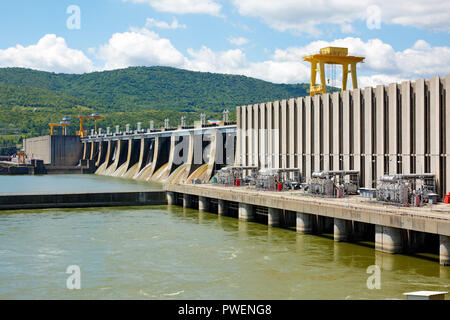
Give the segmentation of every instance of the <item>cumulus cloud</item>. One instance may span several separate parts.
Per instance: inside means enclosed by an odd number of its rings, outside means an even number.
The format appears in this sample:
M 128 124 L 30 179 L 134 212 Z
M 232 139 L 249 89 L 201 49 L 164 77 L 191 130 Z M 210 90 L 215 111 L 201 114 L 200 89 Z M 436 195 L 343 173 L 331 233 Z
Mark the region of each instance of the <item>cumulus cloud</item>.
M 142 29 L 132 29 L 131 31 L 122 33 L 114 33 L 107 43 L 99 47 L 96 51 L 97 58 L 105 61 L 104 69 L 112 69 L 123 68 L 131 66 L 144 66 L 159 65 L 179 67 L 183 66 L 185 59 L 183 55 L 173 46 L 170 40 L 162 38 L 156 33 L 150 30 L 144 28 Z
M 325 24 L 338 25 L 343 33 L 353 32 L 352 23 L 356 21 L 366 21 L 372 18 L 369 9 L 375 6 L 379 9 L 381 22 L 384 23 L 450 32 L 450 1 L 432 0 L 425 1 L 419 0 L 361 0 L 357 1 L 347 0 L 321 0 L 309 1 L 287 0 L 268 1 L 250 0 L 232 0 L 240 15 L 260 18 L 272 28 L 281 31 L 291 31 L 298 34 L 305 33 L 317 36 L 321 35 L 321 31 L 318 27 Z
M 366 57 L 365 62 L 358 65 L 359 81 L 359 87 L 372 86 L 406 80 L 414 80 L 421 77 L 427 78 L 438 75 L 443 76 L 450 73 L 450 47 L 432 47 L 425 40 L 420 40 L 411 48 L 401 51 L 396 51 L 389 45 L 378 39 L 372 39 L 365 42 L 359 38 L 348 37 L 330 42 L 322 41 L 314 41 L 303 47 L 293 47 L 275 50 L 268 60 L 259 62 L 248 61 L 244 52 L 239 49 L 216 52 L 204 46 L 199 50 L 188 49 L 189 56 L 186 60 L 185 68 L 192 70 L 237 74 L 241 74 L 277 83 L 296 83 L 303 82 L 308 83 L 310 79 L 310 64 L 302 61 L 302 57 L 318 51 L 323 47 L 329 46 L 348 47 L 350 55 L 357 55 Z M 341 77 L 340 69 L 336 76 Z
M 360 87 L 371 86 L 420 78 L 429 78 L 437 75 L 444 76 L 450 73 L 450 47 L 442 46 L 432 46 L 424 40 L 419 40 L 410 48 L 398 52 L 390 45 L 378 39 L 363 40 L 355 37 L 349 37 L 332 41 L 314 41 L 304 46 L 276 49 L 265 61 L 249 61 L 243 49 L 239 48 L 222 51 L 215 51 L 205 46 L 198 49 L 189 48 L 186 55 L 176 49 L 169 39 L 162 38 L 155 32 L 145 28 L 139 29 L 133 28 L 126 32 L 113 34 L 108 42 L 90 51 L 103 65 L 96 69 L 92 62 L 82 51 L 69 48 L 63 38 L 50 34 L 46 35 L 35 44 L 25 47 L 20 45 L 2 50 L 0 48 L 0 67 L 16 66 L 54 72 L 80 73 L 98 70 L 107 70 L 137 66 L 153 66 L 157 65 L 177 67 L 195 71 L 211 72 L 244 75 L 276 83 L 308 83 L 310 79 L 310 64 L 302 61 L 302 57 L 318 51 L 323 47 L 330 46 L 349 47 L 349 54 L 367 57 L 358 69 Z M 336 77 L 340 79 L 340 70 Z
M 170 24 L 168 22 L 164 21 L 159 21 L 155 19 L 151 18 L 147 18 L 146 23 L 146 28 L 157 27 L 155 28 L 168 29 L 177 29 L 182 28 L 180 29 L 185 29 L 187 26 L 183 24 L 179 24 L 177 19 L 174 18 Z
M 250 41 L 246 38 L 242 37 L 232 37 L 228 38 L 229 43 L 230 43 L 237 46 L 241 46 L 246 44 Z
M 74 49 L 68 47 L 64 38 L 58 37 L 54 34 L 47 34 L 40 39 L 37 43 L 26 47 L 19 45 L 2 50 L 0 48 L 0 67 L 18 67 L 29 68 L 44 71 L 64 73 L 82 73 L 94 70 L 92 62 L 82 51 Z
M 216 16 L 220 15 L 221 8 L 222 6 L 213 0 L 122 0 L 126 2 L 142 3 L 146 3 L 153 7 L 154 9 L 162 12 L 166 12 L 178 14 L 207 14 Z

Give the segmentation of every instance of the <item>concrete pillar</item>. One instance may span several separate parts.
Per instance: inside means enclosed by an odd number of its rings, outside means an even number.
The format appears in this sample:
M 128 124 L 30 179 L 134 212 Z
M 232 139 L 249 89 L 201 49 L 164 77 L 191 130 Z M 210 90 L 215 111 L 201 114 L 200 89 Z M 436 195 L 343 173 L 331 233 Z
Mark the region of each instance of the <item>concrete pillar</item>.
M 267 156 L 266 161 L 267 167 L 273 167 L 274 162 L 273 155 L 273 150 L 274 130 L 273 111 L 273 107 L 271 102 L 266 103 L 267 123 L 267 128 L 268 132 L 267 141 Z
M 386 115 L 385 110 L 385 89 L 383 85 L 378 85 L 376 88 L 376 125 L 376 143 L 375 141 L 376 149 L 376 176 L 372 178 L 377 181 L 381 176 L 385 174 L 385 164 L 384 159 L 386 151 L 385 148 L 385 138 L 386 132 L 385 119 Z
M 281 121 L 282 125 L 280 125 L 281 137 L 281 167 L 279 168 L 287 168 L 287 157 L 289 142 L 288 132 L 289 128 L 288 115 L 287 104 L 286 100 L 281 100 L 280 104 L 281 106 Z
M 236 118 L 237 122 L 236 137 L 236 144 L 235 161 L 235 165 L 241 165 L 242 163 L 241 159 L 242 155 L 241 142 L 242 138 L 242 122 L 241 111 L 241 107 L 236 107 Z
M 266 112 L 266 108 L 264 102 L 257 107 L 259 108 L 260 122 L 258 137 L 259 143 L 259 155 L 258 160 L 262 168 L 266 167 L 268 153 L 267 155 L 267 127 L 266 123 L 267 121 Z
M 374 128 L 373 123 L 373 94 L 373 90 L 370 86 L 364 89 L 364 177 L 363 186 L 367 188 L 372 188 L 373 184 L 374 177 L 372 175 L 372 166 L 373 168 L 372 155 L 374 150 L 373 141 Z
M 176 194 L 173 192 L 168 192 L 166 193 L 168 205 L 175 205 L 176 203 Z
M 297 155 L 297 166 L 300 170 L 300 171 L 304 178 L 303 158 L 304 150 L 304 138 L 303 113 L 304 109 L 303 105 L 304 99 L 299 97 L 296 101 L 297 119 L 296 118 L 297 125 L 296 129 L 297 133 L 296 151 Z
M 401 149 L 400 151 L 402 163 L 402 173 L 411 173 L 411 158 L 410 154 L 412 153 L 411 143 L 412 139 L 411 135 L 412 117 L 411 94 L 411 84 L 408 80 L 401 83 L 401 102 L 400 106 L 401 120 Z
M 333 140 L 332 144 L 333 148 L 333 170 L 340 170 L 340 162 L 341 148 L 340 144 L 341 130 L 340 131 L 341 123 L 339 117 L 340 111 L 339 113 L 340 92 L 333 92 L 332 97 L 332 134 Z
M 199 211 L 208 211 L 209 209 L 210 200 L 209 199 L 205 197 L 199 196 L 198 203 L 198 207 Z
M 440 264 L 444 266 L 450 266 L 450 237 L 448 236 L 440 235 Z
M 447 155 L 450 153 L 450 94 L 450 75 L 447 75 L 445 79 L 445 98 L 444 96 L 445 101 L 444 106 L 445 106 L 443 111 L 445 115 L 443 121 L 445 121 L 445 134 L 443 138 L 444 140 L 446 158 L 445 159 L 443 165 L 445 168 L 445 189 L 443 194 L 447 194 L 450 190 L 450 170 L 447 168 L 450 168 L 450 156 Z
M 242 117 L 241 140 L 241 155 L 240 153 L 241 158 L 241 162 L 240 162 L 243 166 L 247 166 L 248 165 L 247 158 L 247 152 L 248 136 L 247 138 L 248 133 L 247 112 L 247 107 L 242 105 L 241 109 L 242 113 Z
M 426 173 L 425 162 L 425 150 L 427 135 L 426 124 L 427 114 L 426 116 L 425 95 L 425 79 L 418 79 L 415 84 L 415 121 L 416 119 L 415 128 L 415 138 L 416 168 L 416 173 Z
M 272 146 L 273 154 L 273 160 L 272 167 L 275 168 L 280 168 L 280 158 L 281 153 L 280 142 L 281 138 L 280 119 L 280 105 L 279 101 L 275 101 L 273 104 L 273 118 L 274 116 L 273 123 L 274 130 L 273 135 L 273 142 Z
M 401 229 L 383 226 L 377 225 L 375 227 L 375 249 L 379 251 L 390 253 L 399 253 L 403 251 L 402 231 Z
M 192 207 L 192 200 L 191 195 L 187 194 L 183 194 L 183 206 L 184 208 L 188 208 Z
M 288 139 L 289 143 L 288 154 L 288 167 L 290 168 L 294 168 L 296 167 L 295 160 L 295 146 L 296 142 L 295 117 L 295 100 L 293 99 L 288 100 L 289 115 L 288 119 L 289 123 L 289 128 Z
M 361 176 L 361 152 L 362 154 L 361 147 L 361 140 L 363 129 L 361 121 L 361 89 L 355 89 L 352 94 L 353 104 L 352 102 L 353 109 L 352 107 L 353 122 L 352 135 L 350 139 L 353 143 L 353 148 L 352 152 L 353 156 L 353 170 L 360 171 L 360 178 Z
M 323 152 L 324 156 L 323 161 L 323 170 L 330 170 L 330 155 L 332 154 L 332 150 L 330 150 L 331 146 L 331 136 L 330 132 L 331 126 L 330 116 L 333 114 L 330 111 L 330 94 L 328 93 L 322 96 L 323 103 L 323 107 L 322 111 L 323 115 Z
M 312 125 L 313 123 L 311 118 L 312 110 L 312 99 L 309 95 L 305 100 L 305 155 L 306 159 L 305 160 L 304 176 L 308 183 L 310 179 L 312 174 L 312 164 L 311 162 L 313 150 L 312 149 Z
M 350 237 L 351 231 L 351 221 L 349 220 L 334 218 L 334 241 L 348 241 Z
M 441 191 L 441 165 L 440 167 L 441 159 L 440 155 L 441 153 L 441 147 L 442 143 L 441 138 L 441 130 L 442 122 L 440 109 L 442 104 L 441 93 L 442 93 L 440 79 L 439 77 L 434 77 L 430 79 L 430 108 L 429 112 L 430 118 L 430 130 L 429 134 L 430 140 L 430 172 L 435 174 L 436 182 L 437 193 L 439 194 Z
M 304 234 L 309 234 L 313 232 L 313 216 L 310 214 L 300 212 L 296 212 L 296 229 L 297 233 Z
M 313 99 L 313 115 L 314 119 L 313 130 L 313 149 L 314 159 L 313 163 L 314 171 L 321 171 L 320 165 L 321 161 L 320 160 L 322 152 L 321 151 L 321 140 L 323 141 L 321 130 L 322 125 L 320 124 L 323 120 L 321 116 L 321 95 L 316 95 Z
M 274 208 L 270 208 L 269 206 L 268 211 L 268 226 L 277 227 L 279 227 L 281 218 L 282 210 Z
M 218 203 L 218 215 L 227 215 L 228 209 L 228 202 L 224 200 L 220 200 L 219 198 Z
M 253 206 L 249 204 L 243 203 L 239 203 L 238 216 L 240 220 L 247 221 L 253 221 L 255 217 L 254 214 L 253 210 Z
M 247 111 L 247 140 L 248 138 L 247 152 L 248 158 L 247 156 L 248 165 L 252 166 L 253 165 L 254 165 L 253 159 L 254 161 L 254 155 L 253 151 L 254 147 L 254 122 L 253 107 L 252 105 L 248 105 L 246 109 Z
M 343 170 L 350 170 L 350 166 L 351 140 L 352 136 L 351 127 L 351 99 L 352 99 L 350 91 L 344 91 L 342 99 L 343 100 L 342 107 L 343 116 L 342 127 L 342 135 L 343 135 L 342 139 L 343 145 L 342 143 L 343 161 Z
M 398 105 L 398 87 L 396 83 L 393 83 L 388 86 L 388 104 L 389 108 L 387 113 L 389 116 L 388 122 L 389 122 L 388 128 L 389 144 L 389 150 L 385 150 L 389 152 L 389 174 L 394 174 L 398 173 L 398 166 L 399 168 L 398 159 L 399 148 L 398 141 L 398 125 L 399 127 L 398 110 L 399 106 Z M 409 115 L 405 115 L 406 117 Z

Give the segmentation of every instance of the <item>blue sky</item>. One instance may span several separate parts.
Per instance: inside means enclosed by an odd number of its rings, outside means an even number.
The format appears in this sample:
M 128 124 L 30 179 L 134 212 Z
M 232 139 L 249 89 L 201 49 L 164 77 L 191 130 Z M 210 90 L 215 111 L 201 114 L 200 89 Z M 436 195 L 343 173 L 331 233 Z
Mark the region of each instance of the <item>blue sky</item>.
M 326 45 L 347 46 L 352 54 L 366 56 L 366 61 L 359 69 L 360 86 L 450 74 L 450 1 L 382 0 L 361 0 L 357 2 L 345 0 L 317 0 L 313 1 L 287 0 L 269 1 L 247 0 L 96 0 L 49 1 L 17 0 L 0 2 L 0 26 L 3 31 L 0 41 L 0 67 L 17 66 L 55 72 L 80 73 L 121 68 L 138 65 L 163 65 L 193 70 L 246 75 L 277 83 L 309 82 L 309 65 L 300 58 Z M 80 28 L 68 29 L 67 20 L 75 17 L 66 10 L 73 4 L 80 9 Z

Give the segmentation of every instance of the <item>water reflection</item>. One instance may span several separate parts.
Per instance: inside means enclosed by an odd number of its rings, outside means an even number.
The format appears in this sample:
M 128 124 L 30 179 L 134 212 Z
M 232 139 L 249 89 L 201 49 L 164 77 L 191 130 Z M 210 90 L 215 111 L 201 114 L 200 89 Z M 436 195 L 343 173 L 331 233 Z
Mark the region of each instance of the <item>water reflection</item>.
M 402 255 L 390 255 L 353 243 L 338 243 L 326 236 L 302 235 L 290 230 L 278 228 L 270 228 L 266 225 L 175 206 L 157 206 L 133 208 L 114 208 L 26 211 L 0 215 L 0 298 L 49 298 L 192 299 L 403 299 L 402 292 L 424 290 L 449 291 L 449 268 L 428 260 Z M 66 266 L 73 263 L 81 265 L 86 272 L 82 292 L 69 292 L 64 287 Z M 366 289 L 367 267 L 374 264 L 381 267 L 382 287 L 379 291 Z M 62 274 L 56 281 L 55 274 Z

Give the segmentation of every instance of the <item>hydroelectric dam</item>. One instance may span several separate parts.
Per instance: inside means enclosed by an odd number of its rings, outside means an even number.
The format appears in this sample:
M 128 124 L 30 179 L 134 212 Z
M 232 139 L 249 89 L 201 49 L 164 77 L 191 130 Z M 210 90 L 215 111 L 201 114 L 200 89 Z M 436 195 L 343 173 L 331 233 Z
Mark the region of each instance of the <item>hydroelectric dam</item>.
M 437 77 L 344 91 L 236 107 L 236 124 L 225 121 L 220 125 L 209 126 L 202 124 L 192 127 L 164 128 L 160 130 L 140 129 L 110 132 L 91 134 L 81 139 L 80 163 L 93 165 L 96 174 L 164 183 L 168 204 L 179 205 L 236 217 L 248 221 L 260 221 L 274 227 L 293 227 L 300 233 L 332 233 L 335 241 L 374 241 L 376 250 L 392 253 L 413 252 L 424 246 L 430 246 L 439 253 L 440 264 L 450 266 L 450 186 L 450 75 L 443 78 Z M 227 171 L 229 180 L 220 179 Z

